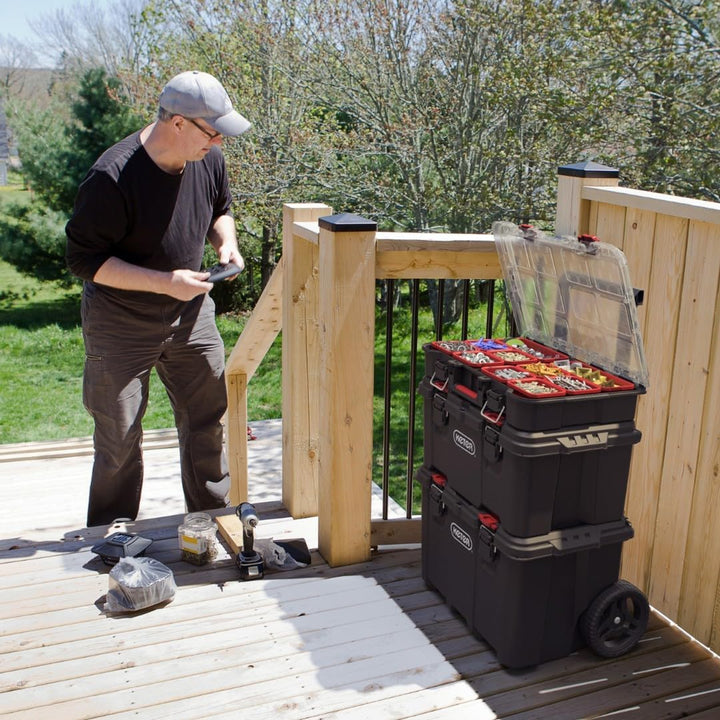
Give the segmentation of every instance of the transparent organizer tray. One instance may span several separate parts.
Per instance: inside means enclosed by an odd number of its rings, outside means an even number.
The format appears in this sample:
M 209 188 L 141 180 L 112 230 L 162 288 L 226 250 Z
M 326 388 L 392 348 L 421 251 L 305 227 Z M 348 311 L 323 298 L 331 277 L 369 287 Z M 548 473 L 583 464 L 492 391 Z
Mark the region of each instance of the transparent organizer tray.
M 531 227 L 518 227 L 510 222 L 494 223 L 492 230 L 494 235 L 508 295 L 518 327 L 522 335 L 584 362 L 601 368 L 644 387 L 648 387 L 648 372 L 636 309 L 635 296 L 630 280 L 626 257 L 616 246 L 594 240 L 580 240 L 569 237 L 551 237 Z

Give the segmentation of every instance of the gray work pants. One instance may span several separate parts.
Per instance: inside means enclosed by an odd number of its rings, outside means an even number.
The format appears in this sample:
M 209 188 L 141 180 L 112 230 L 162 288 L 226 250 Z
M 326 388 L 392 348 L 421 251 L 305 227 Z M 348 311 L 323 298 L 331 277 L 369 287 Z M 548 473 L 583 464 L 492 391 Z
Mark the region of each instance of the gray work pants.
M 157 305 L 129 298 L 86 282 L 82 302 L 83 332 L 86 354 L 82 400 L 94 421 L 95 456 L 89 495 L 87 526 L 106 524 L 120 517 L 137 518 L 143 482 L 142 421 L 148 402 L 149 377 L 153 366 L 164 385 L 173 409 L 179 439 L 182 485 L 188 512 L 224 507 L 224 502 L 208 492 L 205 483 L 223 481 L 229 473 L 223 450 L 223 431 L 221 420 L 227 406 L 224 372 L 224 347 L 214 320 L 214 303 L 207 294 L 186 303 L 171 300 Z

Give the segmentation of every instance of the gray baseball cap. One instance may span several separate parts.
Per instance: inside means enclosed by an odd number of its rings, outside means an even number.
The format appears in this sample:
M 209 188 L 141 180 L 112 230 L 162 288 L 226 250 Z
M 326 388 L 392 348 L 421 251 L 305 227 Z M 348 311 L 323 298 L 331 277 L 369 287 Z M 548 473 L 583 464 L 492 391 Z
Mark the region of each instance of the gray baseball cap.
M 233 109 L 229 96 L 219 81 L 210 74 L 198 71 L 187 71 L 174 76 L 164 87 L 159 98 L 159 106 L 171 113 L 197 119 L 203 119 L 216 131 L 226 136 L 231 137 L 240 135 L 249 129 L 251 125 L 249 121 Z

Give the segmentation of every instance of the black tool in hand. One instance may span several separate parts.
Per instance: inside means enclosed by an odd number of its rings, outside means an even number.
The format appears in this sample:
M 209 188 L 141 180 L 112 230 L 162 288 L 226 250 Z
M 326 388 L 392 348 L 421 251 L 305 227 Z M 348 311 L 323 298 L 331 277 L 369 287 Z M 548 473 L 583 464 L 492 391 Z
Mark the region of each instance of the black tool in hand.
M 207 270 L 210 274 L 206 281 L 213 283 L 221 281 L 234 276 L 241 272 L 241 268 L 234 263 L 231 262 L 226 264 L 216 264 Z

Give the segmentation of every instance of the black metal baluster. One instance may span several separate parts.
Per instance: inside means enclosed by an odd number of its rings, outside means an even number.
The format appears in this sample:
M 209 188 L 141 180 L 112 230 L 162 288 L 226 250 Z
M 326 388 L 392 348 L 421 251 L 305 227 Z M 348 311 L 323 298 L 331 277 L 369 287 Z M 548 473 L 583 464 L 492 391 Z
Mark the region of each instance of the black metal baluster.
M 416 373 L 419 320 L 419 280 L 412 280 L 411 317 L 411 334 L 410 369 L 409 418 L 407 454 L 406 489 L 406 518 L 412 518 L 413 490 L 414 449 L 416 403 Z
M 461 339 L 465 340 L 468 336 L 469 301 L 471 281 L 467 279 L 463 281 L 463 293 L 464 291 L 462 314 L 462 320 Z
M 435 326 L 435 339 L 438 341 L 442 340 L 443 336 L 444 305 L 444 290 L 445 288 L 443 279 L 436 281 L 438 282 L 437 301 L 436 328 Z
M 485 336 L 490 339 L 494 333 L 493 323 L 494 317 L 494 303 L 495 281 L 490 279 L 488 292 L 487 301 L 486 326 L 486 331 Z
M 388 279 L 386 283 L 386 331 L 385 354 L 384 383 L 384 407 L 383 430 L 383 460 L 382 483 L 382 519 L 388 519 L 389 489 L 390 435 L 391 401 L 392 344 L 393 316 L 394 280 Z

